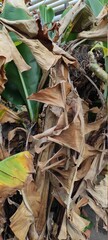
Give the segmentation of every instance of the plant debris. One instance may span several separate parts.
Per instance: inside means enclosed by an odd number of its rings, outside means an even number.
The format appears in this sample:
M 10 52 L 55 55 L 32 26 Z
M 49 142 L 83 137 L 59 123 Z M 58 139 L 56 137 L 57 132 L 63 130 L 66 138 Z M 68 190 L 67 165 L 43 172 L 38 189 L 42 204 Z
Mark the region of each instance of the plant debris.
M 49 240 L 65 240 L 69 239 L 78 240 L 85 240 L 90 238 L 92 232 L 93 224 L 87 209 L 90 207 L 95 214 L 102 222 L 102 227 L 106 232 L 108 229 L 108 201 L 107 197 L 108 185 L 107 117 L 107 109 L 106 86 L 108 79 L 108 75 L 105 62 L 107 57 L 101 48 L 97 49 L 92 46 L 98 38 L 99 41 L 106 41 L 106 29 L 107 25 L 106 12 L 106 5 L 96 19 L 91 10 L 86 3 L 80 0 L 60 21 L 56 27 L 57 38 L 51 38 L 49 32 L 53 32 L 51 26 L 49 31 L 47 26 L 41 26 L 41 21 L 36 19 L 31 16 L 23 0 L 14 1 L 5 0 L 3 6 L 0 21 L 2 27 L 0 31 L 1 40 L 0 57 L 0 90 L 1 94 L 0 113 L 0 240 L 4 239 L 13 240 L 17 239 L 22 240 L 44 239 Z M 24 19 L 20 20 L 6 19 L 2 17 L 9 5 L 15 11 L 22 11 Z M 13 86 L 11 80 L 9 70 L 12 62 L 15 73 L 17 85 Z M 32 78 L 32 84 L 28 81 L 30 69 L 34 70 L 34 75 L 37 79 L 37 84 Z M 77 35 L 76 39 L 67 42 L 68 37 L 74 33 L 75 27 Z M 30 51 L 30 60 L 24 53 L 25 49 Z M 20 105 L 13 92 L 16 91 L 20 99 Z M 84 21 L 89 13 L 88 22 Z M 79 27 L 79 23 L 83 14 L 82 22 Z M 33 83 L 34 91 L 30 88 Z M 26 79 L 23 73 L 26 72 Z M 8 88 L 11 83 L 11 90 Z M 21 47 L 24 48 L 21 52 Z

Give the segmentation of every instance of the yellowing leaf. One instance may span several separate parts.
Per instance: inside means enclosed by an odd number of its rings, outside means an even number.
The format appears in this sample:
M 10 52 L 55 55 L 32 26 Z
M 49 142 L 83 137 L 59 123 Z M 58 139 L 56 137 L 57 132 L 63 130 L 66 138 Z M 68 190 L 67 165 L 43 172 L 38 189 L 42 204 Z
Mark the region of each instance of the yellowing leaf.
M 104 47 L 103 46 L 104 57 L 108 56 L 108 48 Z
M 108 47 L 104 47 L 103 43 L 101 42 L 97 43 L 95 45 L 91 50 L 92 51 L 95 49 L 100 49 L 101 48 L 102 49 L 104 53 L 104 57 L 108 56 Z
M 0 162 L 0 198 L 4 200 L 7 196 L 11 194 L 18 189 L 21 189 L 24 185 L 26 183 L 31 181 L 31 177 L 30 175 L 33 171 L 32 155 L 27 151 L 25 151 L 7 158 Z
M 22 120 L 16 115 L 18 114 L 15 113 L 11 110 L 2 104 L 0 104 L 0 123 L 4 123 L 8 122 L 12 123 L 17 122 Z

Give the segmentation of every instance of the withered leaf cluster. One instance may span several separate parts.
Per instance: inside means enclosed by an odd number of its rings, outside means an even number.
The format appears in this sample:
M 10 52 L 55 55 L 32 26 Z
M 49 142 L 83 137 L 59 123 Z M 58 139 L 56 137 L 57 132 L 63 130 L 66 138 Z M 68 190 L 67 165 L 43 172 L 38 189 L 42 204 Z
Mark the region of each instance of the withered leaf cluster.
M 78 70 L 80 66 L 77 59 L 50 40 L 40 26 L 39 20 L 9 21 L 4 19 L 0 19 L 0 23 L 2 27 L 0 31 L 0 94 L 4 90 L 5 84 L 8 80 L 5 73 L 4 65 L 12 60 L 14 61 L 18 69 L 22 72 L 29 70 L 29 66 L 21 56 L 11 39 L 9 35 L 10 31 L 16 33 L 21 41 L 28 46 L 42 70 L 42 78 L 38 87 L 38 91 L 29 96 L 29 100 L 34 101 L 41 102 L 42 106 L 38 121 L 38 129 L 33 133 L 33 127 L 37 125 L 31 126 L 25 108 L 20 113 L 16 113 L 2 102 L 0 105 L 0 160 L 2 161 L 7 157 L 16 153 L 15 151 L 20 152 L 27 150 L 33 155 L 34 161 L 34 171 L 32 181 L 26 184 L 20 189 L 22 196 L 22 203 L 17 205 L 17 209 L 14 214 L 10 217 L 10 227 L 14 234 L 16 239 L 25 240 L 26 238 L 30 240 L 47 239 L 65 240 L 69 239 L 78 240 L 84 240 L 90 238 L 90 227 L 91 221 L 85 210 L 85 206 L 90 206 L 97 216 L 103 220 L 103 226 L 107 231 L 108 218 L 107 214 L 108 202 L 108 174 L 107 170 L 108 162 L 108 154 L 106 145 L 107 131 L 106 133 L 107 112 L 106 105 L 96 106 L 90 107 L 90 105 L 85 99 L 81 97 L 70 78 L 70 68 Z M 95 28 L 85 32 L 80 32 L 78 36 L 80 38 L 97 39 L 106 38 L 106 18 L 101 15 L 98 19 Z M 78 13 L 84 9 L 85 5 L 81 0 L 75 7 L 75 12 L 70 11 L 61 21 L 59 30 L 60 38 L 69 23 L 69 17 L 73 22 L 76 18 L 79 21 Z M 2 234 L 5 220 L 6 221 L 3 209 L 3 203 L 7 199 L 11 206 L 11 201 L 10 196 L 14 193 L 7 188 L 4 199 L 0 191 L 0 227 L 1 225 L 0 234 Z M 21 7 L 25 7 L 24 1 L 16 1 L 16 5 L 20 4 Z M 95 115 L 95 119 L 88 120 L 90 113 Z M 48 76 L 49 80 L 46 87 L 42 88 Z M 84 25 L 89 26 L 95 20 L 93 19 Z M 26 119 L 26 128 L 22 119 Z M 89 12 L 88 7 L 85 11 Z

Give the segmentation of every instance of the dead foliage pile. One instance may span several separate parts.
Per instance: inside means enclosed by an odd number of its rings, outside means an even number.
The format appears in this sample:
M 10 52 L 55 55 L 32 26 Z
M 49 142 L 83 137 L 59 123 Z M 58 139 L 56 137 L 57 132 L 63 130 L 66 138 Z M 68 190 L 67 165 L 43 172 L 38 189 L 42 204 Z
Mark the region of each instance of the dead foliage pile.
M 59 23 L 56 39 L 57 44 L 49 39 L 46 29 L 42 30 L 41 25 L 39 20 L 11 21 L 0 19 L 0 23 L 4 26 L 0 32 L 0 93 L 5 88 L 5 84 L 8 80 L 3 65 L 13 60 L 17 67 L 21 72 L 29 70 L 29 66 L 21 56 L 9 36 L 10 31 L 15 33 L 19 36 L 20 40 L 28 46 L 42 70 L 42 77 L 38 86 L 38 91 L 29 96 L 29 101 L 37 101 L 42 103 L 39 116 L 37 122 L 31 123 L 26 109 L 23 107 L 20 112 L 15 112 L 10 103 L 6 103 L 3 99 L 0 105 L 0 161 L 0 173 L 11 176 L 13 182 L 19 180 L 18 184 L 14 186 L 10 185 L 11 181 L 4 184 L 3 177 L 0 177 L 0 229 L 1 239 L 18 239 L 23 240 L 54 239 L 64 240 L 62 239 L 84 240 L 90 238 L 91 224 L 91 220 L 88 216 L 84 206 L 90 206 L 98 217 L 102 219 L 103 223 L 103 228 L 107 230 L 108 217 L 107 214 L 108 200 L 107 196 L 108 186 L 108 175 L 107 168 L 108 164 L 107 139 L 107 108 L 105 100 L 103 96 L 103 90 L 108 76 L 98 75 L 91 65 L 90 57 L 94 58 L 98 67 L 104 70 L 104 64 L 103 53 L 96 49 L 93 56 L 89 55 L 90 45 L 87 39 L 95 39 L 107 38 L 107 27 L 105 14 L 100 16 L 97 20 L 97 24 L 94 31 L 91 26 L 93 19 L 86 22 L 78 35 L 79 39 L 73 41 L 61 48 L 61 38 L 68 23 L 69 17 L 74 21 L 75 17 L 71 10 Z M 19 158 L 21 162 L 26 155 L 26 170 L 30 176 L 25 180 L 20 176 L 21 170 L 17 174 L 15 165 L 13 170 L 15 174 L 10 171 L 11 165 L 8 165 L 9 172 L 6 172 L 2 165 L 4 159 L 17 153 L 23 154 Z M 79 1 L 75 6 L 77 13 L 77 9 L 84 9 L 83 1 Z M 82 38 L 85 42 L 82 45 Z

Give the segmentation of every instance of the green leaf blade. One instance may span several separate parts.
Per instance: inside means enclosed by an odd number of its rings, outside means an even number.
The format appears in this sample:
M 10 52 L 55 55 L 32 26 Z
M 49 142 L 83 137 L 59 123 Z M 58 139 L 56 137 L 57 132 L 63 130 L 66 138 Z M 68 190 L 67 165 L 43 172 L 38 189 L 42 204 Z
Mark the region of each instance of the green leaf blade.
M 2 14 L 0 16 L 1 18 L 5 18 L 5 19 L 13 21 L 11 20 L 23 20 L 32 19 L 32 17 L 27 13 L 29 12 L 26 12 L 23 8 L 15 7 L 10 3 L 6 2 L 5 6 L 4 6 Z
M 28 109 L 31 121 L 33 122 L 37 120 L 38 114 L 38 104 L 31 102 L 27 99 L 29 95 L 37 91 L 38 84 L 41 78 L 41 69 L 37 63 L 29 48 L 19 40 L 19 38 L 16 33 L 10 32 L 10 35 L 18 50 L 22 56 L 25 61 L 32 68 L 28 71 L 26 71 L 22 73 L 19 72 L 17 68 L 13 62 L 8 63 L 6 67 L 6 73 L 8 80 L 7 85 L 6 83 L 6 88 L 2 95 L 5 99 L 6 100 L 11 102 L 15 105 L 26 105 Z M 25 20 L 32 19 L 32 18 L 29 14 L 28 10 L 26 7 L 26 5 L 17 3 L 17 6 L 15 1 L 16 0 L 14 0 L 10 3 L 9 4 L 9 0 L 7 0 L 5 3 L 4 7 L 3 12 L 1 15 L 1 17 L 6 19 L 15 21 L 18 20 Z
M 46 24 L 47 24 L 51 23 L 53 19 L 55 14 L 54 15 L 54 10 L 52 8 L 45 5 L 40 5 L 39 10 L 40 10 L 40 14 L 42 21 L 43 25 Z
M 94 0 L 96 1 L 90 0 L 86 0 L 86 2 L 92 10 L 95 16 L 97 17 L 98 15 L 101 11 L 103 7 L 103 4 L 99 1 L 101 0 Z
M 37 64 L 35 59 L 30 50 L 26 45 L 22 43 L 18 47 L 18 49 L 24 59 L 28 64 L 32 68 L 28 71 L 26 71 L 21 74 L 22 73 L 19 73 L 17 68 L 13 62 L 7 64 L 6 69 L 6 74 L 8 79 L 8 83 L 6 84 L 6 88 L 4 92 L 3 91 L 3 95 L 5 99 L 10 101 L 14 104 L 20 105 L 21 103 L 26 104 L 29 112 L 31 121 L 35 121 L 37 119 L 38 115 L 38 104 L 35 102 L 30 101 L 26 98 L 28 98 L 28 96 L 37 91 L 37 89 L 42 73 L 41 74 L 41 69 L 38 64 Z M 14 92 L 16 89 L 16 94 L 14 94 Z

